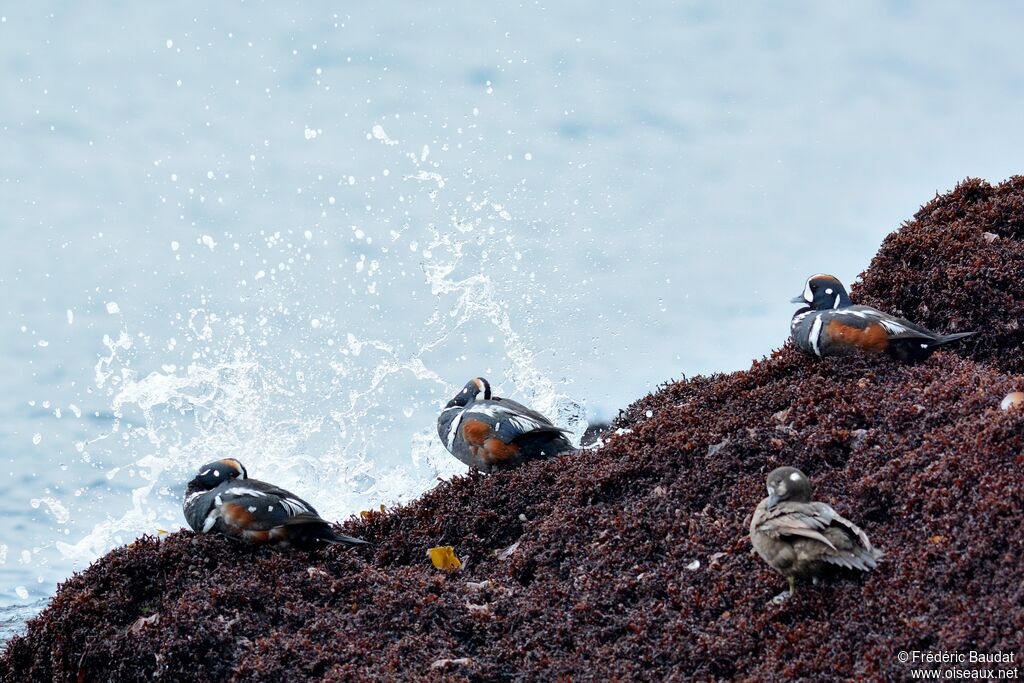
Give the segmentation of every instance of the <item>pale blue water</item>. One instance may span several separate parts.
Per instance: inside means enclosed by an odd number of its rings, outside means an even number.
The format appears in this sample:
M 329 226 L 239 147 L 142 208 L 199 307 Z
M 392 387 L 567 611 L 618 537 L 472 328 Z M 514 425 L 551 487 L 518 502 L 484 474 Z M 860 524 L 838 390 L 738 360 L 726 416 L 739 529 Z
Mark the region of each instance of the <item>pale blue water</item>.
M 342 517 L 369 505 L 407 500 L 458 469 L 432 436 L 437 408 L 453 389 L 478 374 L 581 431 L 583 415 L 605 419 L 667 378 L 740 368 L 784 342 L 793 296 L 809 273 L 828 270 L 849 281 L 866 266 L 882 237 L 933 195 L 971 174 L 997 180 L 1021 171 L 1024 47 L 1018 37 L 1024 9 L 1013 3 L 789 3 L 782 5 L 633 3 L 610 7 L 578 1 L 553 3 L 227 3 L 0 3 L 0 322 L 0 513 L 0 638 L 10 637 L 65 577 L 119 542 L 184 524 L 178 508 L 181 486 L 198 464 L 226 454 L 241 458 L 251 472 L 302 492 L 329 516 Z

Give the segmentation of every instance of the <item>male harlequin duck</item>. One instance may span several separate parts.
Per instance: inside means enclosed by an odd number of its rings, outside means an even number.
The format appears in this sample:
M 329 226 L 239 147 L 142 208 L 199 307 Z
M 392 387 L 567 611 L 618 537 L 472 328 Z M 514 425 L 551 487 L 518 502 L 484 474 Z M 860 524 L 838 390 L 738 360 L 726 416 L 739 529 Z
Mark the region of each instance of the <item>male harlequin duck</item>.
M 513 468 L 528 460 L 552 457 L 574 449 L 566 435 L 567 430 L 557 427 L 544 416 L 512 400 L 492 396 L 490 386 L 486 379 L 474 378 L 444 408 L 437 422 L 438 434 L 448 451 L 465 464 L 485 472 Z M 481 392 L 484 398 L 476 400 Z
M 892 316 L 868 306 L 853 305 L 842 283 L 833 276 L 820 274 L 808 278 L 802 295 L 794 298 L 791 302 L 808 304 L 795 313 L 791 322 L 791 337 L 804 352 L 820 357 L 842 355 L 858 352 L 880 353 L 885 352 L 896 359 L 904 361 L 918 361 L 926 358 L 939 347 L 969 336 L 975 332 L 968 332 L 945 335 L 937 334 L 906 320 Z
M 192 529 L 199 533 L 217 532 L 230 538 L 254 544 L 266 544 L 310 550 L 329 544 L 356 545 L 369 545 L 366 541 L 336 533 L 310 504 L 286 490 L 261 481 L 249 479 L 245 468 L 236 459 L 223 459 L 203 466 L 187 487 L 183 506 L 185 517 Z
M 814 577 L 829 565 L 849 569 L 868 571 L 876 567 L 883 553 L 872 546 L 868 538 L 861 529 L 835 512 L 828 504 L 811 501 L 811 489 L 809 479 L 799 470 L 792 467 L 779 467 L 767 476 L 768 497 L 762 500 L 754 511 L 750 526 L 750 539 L 755 550 L 771 567 L 789 580 L 789 595 L 793 595 L 796 578 Z

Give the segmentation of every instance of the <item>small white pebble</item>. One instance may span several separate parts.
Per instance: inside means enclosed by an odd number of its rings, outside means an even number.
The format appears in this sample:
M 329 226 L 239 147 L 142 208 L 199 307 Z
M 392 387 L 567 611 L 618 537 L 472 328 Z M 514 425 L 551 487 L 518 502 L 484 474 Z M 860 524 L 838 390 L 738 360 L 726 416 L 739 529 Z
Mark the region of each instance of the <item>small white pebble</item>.
M 1015 391 L 1006 395 L 1003 399 L 1000 405 L 1001 409 L 1008 412 L 1012 407 L 1019 406 L 1024 402 L 1024 392 Z

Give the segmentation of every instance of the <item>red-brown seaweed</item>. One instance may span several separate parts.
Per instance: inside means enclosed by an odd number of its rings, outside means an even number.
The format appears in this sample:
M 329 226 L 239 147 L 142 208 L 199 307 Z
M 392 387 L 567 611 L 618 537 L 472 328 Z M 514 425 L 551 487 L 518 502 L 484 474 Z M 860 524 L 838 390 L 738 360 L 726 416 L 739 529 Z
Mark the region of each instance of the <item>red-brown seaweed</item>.
M 374 542 L 372 549 L 288 552 L 242 547 L 220 537 L 178 532 L 161 541 L 145 537 L 104 557 L 63 584 L 51 604 L 0 656 L 0 680 L 301 680 L 650 681 L 673 680 L 904 680 L 912 667 L 896 657 L 901 650 L 998 651 L 1024 656 L 1024 413 L 998 407 L 1006 393 L 1024 386 L 1024 290 L 1024 176 L 995 187 L 971 179 L 922 208 L 913 221 L 888 237 L 852 297 L 938 330 L 979 330 L 978 336 L 914 366 L 875 356 L 813 360 L 787 344 L 746 371 L 668 383 L 620 414 L 600 449 L 495 474 L 455 477 L 408 506 L 348 521 L 341 530 Z M 800 586 L 796 596 L 778 605 L 770 602 L 786 583 L 752 553 L 747 534 L 748 517 L 762 496 L 765 474 L 779 465 L 799 466 L 815 483 L 815 499 L 829 502 L 862 527 L 886 554 L 875 572 Z M 426 549 L 451 545 L 464 567 L 450 574 L 434 569 Z

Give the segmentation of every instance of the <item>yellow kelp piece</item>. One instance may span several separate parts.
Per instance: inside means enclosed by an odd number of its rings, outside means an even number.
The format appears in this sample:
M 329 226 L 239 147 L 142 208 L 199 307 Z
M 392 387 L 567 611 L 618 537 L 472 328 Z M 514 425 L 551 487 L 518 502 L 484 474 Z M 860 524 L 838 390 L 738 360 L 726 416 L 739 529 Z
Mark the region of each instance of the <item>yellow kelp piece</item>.
M 451 572 L 462 568 L 462 563 L 455 554 L 452 546 L 437 546 L 429 549 L 428 553 L 435 568 Z

